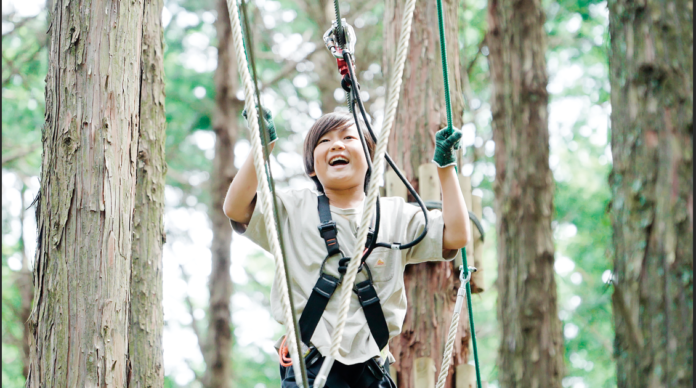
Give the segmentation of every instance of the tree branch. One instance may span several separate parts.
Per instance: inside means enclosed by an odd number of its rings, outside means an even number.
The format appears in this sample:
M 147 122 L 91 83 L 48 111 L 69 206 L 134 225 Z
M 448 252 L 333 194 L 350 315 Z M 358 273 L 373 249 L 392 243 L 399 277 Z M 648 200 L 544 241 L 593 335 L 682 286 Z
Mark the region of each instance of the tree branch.
M 12 34 L 29 22 L 37 18 L 38 14 L 32 16 L 26 17 L 16 22 L 11 21 L 10 19 L 12 19 L 15 14 L 13 11 L 7 18 L 3 18 L 3 22 L 6 22 L 11 23 L 14 25 L 13 29 L 9 31 L 2 34 L 3 38 Z
M 482 49 L 485 44 L 487 37 L 487 33 L 485 34 L 478 46 L 478 47 L 477 51 L 472 60 L 469 64 L 466 69 L 466 72 L 467 76 L 470 76 L 472 69 L 480 55 Z
M 34 144 L 28 147 L 22 148 L 10 154 L 5 155 L 3 151 L 2 163 L 3 168 L 7 162 L 8 163 L 24 157 L 30 154 L 42 146 L 39 144 Z
M 205 362 L 207 362 L 207 355 L 208 345 L 200 332 L 198 325 L 198 319 L 195 318 L 194 311 L 194 306 L 188 292 L 186 292 L 185 297 L 185 303 L 192 320 L 191 326 L 198 341 L 200 350 L 203 356 Z M 184 270 L 183 265 L 180 264 L 179 266 L 182 276 L 188 287 L 189 282 L 190 278 L 189 274 Z
M 303 61 L 310 59 L 313 55 L 319 51 L 315 48 L 314 50 L 298 61 L 288 61 L 284 67 L 270 80 L 267 82 L 263 82 L 260 92 L 262 92 L 267 89 L 275 85 L 276 83 L 285 78 L 293 72 L 298 64 Z

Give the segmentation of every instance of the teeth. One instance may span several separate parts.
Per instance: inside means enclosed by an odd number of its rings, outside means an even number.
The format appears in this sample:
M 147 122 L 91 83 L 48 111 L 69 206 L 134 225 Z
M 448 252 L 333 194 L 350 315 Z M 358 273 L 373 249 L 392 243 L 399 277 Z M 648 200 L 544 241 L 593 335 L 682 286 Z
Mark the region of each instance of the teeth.
M 340 161 L 344 161 L 348 163 L 349 161 L 345 158 L 341 156 L 338 156 L 333 158 L 329 161 L 329 165 L 333 165 L 335 162 Z

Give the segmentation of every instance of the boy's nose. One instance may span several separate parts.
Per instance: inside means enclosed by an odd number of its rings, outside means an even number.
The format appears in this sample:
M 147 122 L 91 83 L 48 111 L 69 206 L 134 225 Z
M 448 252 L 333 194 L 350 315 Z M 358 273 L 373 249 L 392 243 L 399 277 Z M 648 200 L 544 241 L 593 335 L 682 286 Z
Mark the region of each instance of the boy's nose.
M 338 140 L 334 142 L 331 149 L 333 150 L 340 149 L 345 149 L 345 145 L 342 141 Z

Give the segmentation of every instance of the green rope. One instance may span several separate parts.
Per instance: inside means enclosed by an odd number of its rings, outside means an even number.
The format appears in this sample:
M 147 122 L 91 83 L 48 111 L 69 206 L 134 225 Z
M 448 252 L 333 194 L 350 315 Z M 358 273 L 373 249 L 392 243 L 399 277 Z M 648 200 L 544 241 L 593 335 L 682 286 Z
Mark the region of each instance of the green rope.
M 480 368 L 479 364 L 478 351 L 474 321 L 473 315 L 471 295 L 471 282 L 467 282 L 466 286 L 466 290 L 467 304 L 470 328 L 470 334 L 473 346 L 473 350 L 475 363 L 475 367 L 477 379 L 477 387 L 482 388 L 482 384 Z M 468 276 L 469 272 L 466 252 L 466 248 L 462 248 L 461 250 L 464 275 L 465 279 Z
M 336 17 L 337 25 L 337 33 L 338 43 L 341 48 L 344 48 L 345 42 L 346 44 L 344 37 L 340 11 L 339 0 L 334 0 L 334 8 Z
M 444 86 L 447 120 L 448 128 L 452 128 L 452 113 L 450 97 L 449 82 L 449 77 L 446 46 L 445 28 L 445 24 L 443 12 L 442 0 L 437 0 L 437 5 L 439 28 L 440 44 Z M 477 387 L 482 388 L 482 383 L 480 369 L 479 365 L 478 350 L 474 322 L 471 298 L 471 286 L 469 281 L 466 285 L 467 306 L 470 326 L 470 334 L 473 345 L 474 358 L 477 381 Z M 466 247 L 461 249 L 464 276 L 467 277 L 469 273 L 466 251 Z
M 301 342 L 299 334 L 299 326 L 294 306 L 293 296 L 283 240 L 283 237 L 278 212 L 278 201 L 276 193 L 274 180 L 272 176 L 270 165 L 269 142 L 268 133 L 263 116 L 263 109 L 261 102 L 256 69 L 253 53 L 251 48 L 253 43 L 248 21 L 248 16 L 246 12 L 246 0 L 242 0 L 240 18 L 243 22 L 244 28 L 243 40 L 244 44 L 245 54 L 250 71 L 253 77 L 254 87 L 260 113 L 258 117 L 261 129 L 264 157 L 266 166 L 265 167 L 269 178 L 270 188 L 273 195 L 273 210 L 276 227 L 278 234 L 280 247 L 284 265 L 286 269 L 285 273 L 293 322 L 295 328 L 294 332 L 295 340 L 298 351 L 302 382 L 304 388 L 309 388 L 305 362 L 304 358 L 301 351 Z
M 449 82 L 449 78 L 446 47 L 445 28 L 442 3 L 442 0 L 437 0 L 437 6 L 439 25 L 440 45 L 442 62 L 444 87 L 448 128 L 452 128 L 452 112 L 450 99 Z

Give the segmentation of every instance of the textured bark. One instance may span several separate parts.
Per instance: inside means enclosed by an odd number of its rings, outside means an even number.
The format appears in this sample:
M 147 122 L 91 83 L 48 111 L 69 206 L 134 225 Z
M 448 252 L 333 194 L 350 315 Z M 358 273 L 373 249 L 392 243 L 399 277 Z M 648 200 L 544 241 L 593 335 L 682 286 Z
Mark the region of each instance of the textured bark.
M 680 0 L 672 2 L 643 2 L 609 1 L 611 42 L 610 59 L 612 145 L 613 167 L 610 178 L 613 197 L 611 211 L 614 234 L 614 284 L 615 350 L 618 386 L 635 388 L 680 387 L 693 387 L 693 149 L 693 10 L 691 1 Z
M 408 55 L 403 76 L 403 86 L 396 119 L 390 135 L 388 151 L 414 187 L 418 189 L 418 166 L 432 161 L 435 132 L 447 125 L 438 29 L 437 10 L 433 3 L 418 2 L 415 10 Z M 460 281 L 450 262 L 407 265 L 404 277 L 409 307 L 401 335 L 390 342 L 390 348 L 396 359 L 397 382 L 400 388 L 413 387 L 414 360 L 419 357 L 431 357 L 439 369 Z M 461 127 L 463 108 L 457 32 L 457 1 L 445 0 L 446 34 L 450 76 L 450 83 L 454 126 Z M 384 33 L 385 47 L 384 71 L 385 79 L 390 79 L 397 41 L 400 34 L 404 3 L 390 0 L 385 6 Z M 458 335 L 461 340 L 456 342 L 446 387 L 453 387 L 455 366 L 468 361 L 469 328 L 467 319 L 462 319 Z
M 212 257 L 212 269 L 209 280 L 209 304 L 207 337 L 205 346 L 206 375 L 204 380 L 207 387 L 214 388 L 231 387 L 232 371 L 232 360 L 231 355 L 232 343 L 231 302 L 233 287 L 230 273 L 232 233 L 229 221 L 222 211 L 225 195 L 236 173 L 234 165 L 234 146 L 236 142 L 238 130 L 237 126 L 242 102 L 238 101 L 235 96 L 238 76 L 232 43 L 231 27 L 226 0 L 218 0 L 218 15 L 216 23 L 218 38 L 218 64 L 215 74 L 216 93 L 215 98 L 216 105 L 213 120 L 213 129 L 216 135 L 215 152 L 211 182 L 211 205 L 208 212 L 212 225 L 213 236 L 211 249 Z
M 124 386 L 126 382 L 132 238 L 139 128 L 140 64 L 143 15 L 143 2 L 94 1 L 90 3 L 56 1 L 50 31 L 49 67 L 46 82 L 46 114 L 42 136 L 43 146 L 41 181 L 37 211 L 38 244 L 34 268 L 34 305 L 29 322 L 33 329 L 28 387 L 87 386 Z
M 489 30 L 487 40 L 490 50 L 489 58 L 492 84 L 492 120 L 496 167 L 495 202 L 497 218 L 498 292 L 498 318 L 502 331 L 498 362 L 500 387 L 560 388 L 564 365 L 562 329 L 557 310 L 557 293 L 554 275 L 554 247 L 551 223 L 553 215 L 553 178 L 549 165 L 549 141 L 547 107 L 548 102 L 545 51 L 544 15 L 540 0 L 490 0 L 489 5 Z
M 161 17 L 163 0 L 145 0 L 142 42 L 140 97 L 140 126 L 136 183 L 131 272 L 131 297 L 128 356 L 129 362 L 128 387 L 162 387 L 164 382 L 163 347 L 162 343 L 163 321 L 163 305 L 162 245 L 165 241 L 164 220 L 164 194 L 166 169 L 165 154 L 166 123 L 165 110 L 165 89 L 163 60 L 164 44 Z
M 28 376 L 29 366 L 30 343 L 31 331 L 26 324 L 30 316 L 31 312 L 33 295 L 32 272 L 29 266 L 29 259 L 26 254 L 24 234 L 24 226 L 25 212 L 27 207 L 24 198 L 27 187 L 23 176 L 21 177 L 22 183 L 22 188 L 20 192 L 20 229 L 19 246 L 22 259 L 22 269 L 15 274 L 14 283 L 16 284 L 20 294 L 21 302 L 18 316 L 19 322 L 22 326 L 22 353 L 21 357 L 22 367 L 22 373 L 25 378 Z

